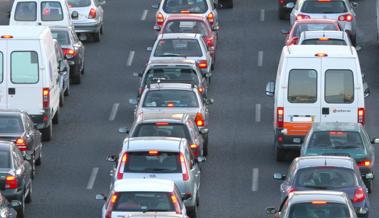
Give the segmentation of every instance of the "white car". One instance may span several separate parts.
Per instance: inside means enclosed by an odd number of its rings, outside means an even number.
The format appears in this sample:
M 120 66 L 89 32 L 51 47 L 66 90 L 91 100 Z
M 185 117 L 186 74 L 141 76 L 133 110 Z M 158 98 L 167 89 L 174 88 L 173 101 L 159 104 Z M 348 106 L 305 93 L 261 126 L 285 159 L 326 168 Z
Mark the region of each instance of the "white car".
M 351 42 L 347 33 L 343 31 L 306 31 L 301 33 L 298 45 L 335 45 L 352 46 Z

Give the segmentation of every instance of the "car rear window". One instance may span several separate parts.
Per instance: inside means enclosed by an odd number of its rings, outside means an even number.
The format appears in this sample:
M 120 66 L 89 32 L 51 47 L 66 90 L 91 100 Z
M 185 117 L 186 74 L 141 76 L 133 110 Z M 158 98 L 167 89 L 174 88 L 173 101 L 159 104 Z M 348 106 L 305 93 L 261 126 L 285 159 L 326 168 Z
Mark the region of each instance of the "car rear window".
M 347 131 L 315 131 L 317 132 L 313 132 L 310 138 L 308 146 L 309 149 L 363 149 L 365 148 L 363 143 L 362 138 L 359 132 Z
M 167 13 L 205 13 L 208 9 L 207 0 L 165 0 L 164 3 L 163 7 L 163 11 Z
M 68 4 L 68 5 L 70 8 L 73 7 L 87 7 L 91 5 L 91 0 L 67 0 Z
M 171 81 L 186 82 L 190 83 L 193 82 L 198 85 L 199 81 L 198 77 L 196 73 L 193 69 L 187 68 L 154 68 L 152 69 L 151 69 L 147 72 L 144 80 L 144 84 L 146 84 L 150 82 L 157 82 L 159 79 L 162 83 L 166 80 Z
M 326 23 L 299 23 L 294 27 L 293 36 L 298 37 L 300 37 L 301 33 L 305 31 L 338 31 L 340 30 L 338 26 L 336 24 Z
M 8 151 L 0 150 L 0 168 L 2 168 L 9 169 L 11 165 L 10 154 L 10 152 Z
M 350 70 L 327 70 L 325 73 L 325 101 L 328 103 L 353 103 L 354 101 L 354 91 L 353 72 Z
M 17 21 L 36 21 L 37 17 L 36 18 L 37 13 L 36 6 L 37 8 L 36 2 L 18 2 L 16 6 L 14 19 Z
M 161 39 L 156 47 L 156 49 L 154 55 L 156 57 L 199 57 L 203 56 L 201 48 L 199 43 L 197 39 Z
M 317 73 L 315 70 L 309 69 L 294 69 L 289 72 L 288 91 L 288 101 L 291 103 L 313 103 L 317 101 Z
M 15 134 L 20 134 L 24 132 L 24 129 L 22 121 L 20 117 L 18 116 L 0 116 L 0 134 L 9 134 L 7 133 Z
M 193 91 L 177 90 L 152 90 L 154 91 L 149 91 L 144 99 L 143 107 L 198 107 L 198 101 L 196 95 Z
M 63 20 L 63 14 L 61 4 L 60 2 L 46 1 L 42 2 L 41 3 L 41 17 L 42 21 L 59 21 Z
M 53 38 L 57 40 L 58 41 L 60 45 L 70 45 L 70 40 L 69 33 L 67 31 L 59 30 L 51 30 Z
M 159 151 L 153 150 L 155 151 L 137 152 L 128 152 L 127 164 L 124 168 L 124 173 L 177 173 L 181 172 L 181 166 L 179 162 L 179 153 L 175 152 L 169 152 Z
M 183 124 L 179 124 L 164 122 L 157 122 L 155 123 L 146 123 L 138 125 L 133 133 L 132 137 L 156 136 L 165 136 L 169 137 L 186 138 L 188 139 L 188 131 L 185 125 Z
M 308 39 L 304 40 L 299 44 L 306 45 L 347 45 L 346 41 L 345 40 L 337 39 L 332 39 L 328 38 L 330 39 Z
M 200 21 L 182 20 L 183 21 L 176 20 L 174 21 L 167 22 L 163 30 L 163 33 L 196 33 L 201 34 L 206 36 L 208 35 L 208 31 L 206 26 L 205 26 L 204 22 Z
M 16 51 L 11 53 L 11 79 L 12 83 L 21 84 L 34 84 L 38 82 L 39 80 L 39 71 L 38 56 L 37 52 L 31 51 Z
M 113 211 L 175 211 L 175 207 L 170 198 L 170 193 L 166 192 L 118 192 L 118 197 L 116 202 L 114 205 Z
M 328 14 L 339 13 L 343 13 L 347 12 L 347 8 L 344 1 L 334 1 L 336 0 L 330 1 L 325 1 L 311 0 L 309 1 L 305 1 L 301 9 L 301 12 L 306 13 Z
M 325 166 L 321 166 L 319 167 L 315 167 L 303 168 L 298 171 L 295 179 L 296 187 L 301 187 L 313 189 L 318 189 L 323 190 L 344 188 L 353 187 L 358 185 L 357 179 L 354 171 L 350 169 L 344 168 L 333 167 Z
M 330 218 L 350 218 L 351 216 L 348 208 L 347 205 L 338 203 L 327 202 L 323 201 L 316 201 L 316 200 L 312 203 L 313 202 L 307 203 L 298 203 L 291 205 L 289 212 L 289 218 L 306 218 L 315 217 Z

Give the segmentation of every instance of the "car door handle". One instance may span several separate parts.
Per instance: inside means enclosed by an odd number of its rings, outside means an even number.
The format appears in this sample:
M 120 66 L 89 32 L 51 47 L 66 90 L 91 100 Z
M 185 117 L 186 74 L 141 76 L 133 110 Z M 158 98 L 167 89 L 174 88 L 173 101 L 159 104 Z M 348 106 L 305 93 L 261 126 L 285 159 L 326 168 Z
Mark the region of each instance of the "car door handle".
M 15 95 L 16 93 L 15 88 L 8 88 L 8 94 L 11 95 Z
M 329 113 L 329 108 L 324 108 L 326 107 L 322 108 L 322 114 L 324 115 L 328 115 Z

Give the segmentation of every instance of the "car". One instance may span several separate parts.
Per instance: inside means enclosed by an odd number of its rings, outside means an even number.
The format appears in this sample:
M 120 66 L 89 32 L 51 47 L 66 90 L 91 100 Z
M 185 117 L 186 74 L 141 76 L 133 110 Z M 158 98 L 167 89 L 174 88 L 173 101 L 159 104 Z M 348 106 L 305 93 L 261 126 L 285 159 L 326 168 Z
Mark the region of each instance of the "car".
M 278 218 L 314 218 L 318 217 L 327 218 L 335 218 L 339 217 L 348 218 L 357 218 L 357 216 L 350 200 L 344 192 L 332 191 L 295 191 L 290 193 L 287 198 L 283 200 L 279 208 L 271 207 L 266 208 L 266 214 L 270 215 L 274 215 Z
M 189 142 L 184 138 L 162 137 L 143 137 L 131 138 L 129 137 L 124 140 L 121 153 L 117 156 L 109 156 L 109 160 L 117 163 L 117 167 L 113 171 L 112 181 L 125 179 L 142 178 L 148 178 L 167 179 L 175 182 L 182 196 L 186 196 L 189 198 L 184 201 L 188 213 L 192 218 L 196 217 L 200 196 L 200 169 L 199 162 L 204 159 L 195 158 L 191 150 Z
M 69 10 L 72 15 L 72 20 L 74 27 L 76 33 L 78 33 L 80 38 L 87 39 L 88 36 L 92 38 L 92 40 L 96 42 L 100 41 L 104 26 L 104 11 L 102 6 L 107 2 L 104 0 L 67 0 L 67 5 L 68 3 Z
M 323 31 L 330 30 L 341 31 L 342 29 L 339 24 L 338 21 L 334 20 L 326 19 L 304 19 L 302 20 L 296 20 L 292 26 L 291 27 L 290 31 L 282 30 L 282 33 L 286 35 L 285 41 L 285 45 L 289 46 L 290 45 L 294 45 L 298 44 L 298 41 L 300 36 L 303 31 Z
M 290 14 L 292 10 L 292 8 L 287 5 L 291 6 L 292 3 L 296 3 L 296 0 L 278 0 L 278 15 L 280 20 L 288 19 Z M 289 4 L 290 2 L 291 4 Z
M 62 49 L 59 44 L 57 40 L 54 39 L 55 49 L 58 65 L 59 81 L 60 95 L 60 99 L 59 103 L 61 107 L 64 105 L 65 96 L 68 96 L 70 93 L 70 67 L 67 60 L 64 55 Z
M 30 156 L 30 162 L 32 169 L 32 177 L 35 175 L 36 165 L 41 165 L 42 161 L 42 149 L 43 145 L 41 141 L 41 134 L 39 130 L 35 128 L 34 124 L 30 117 L 26 112 L 17 110 L 0 110 L 0 141 L 9 141 L 15 143 L 18 148 L 23 154 L 24 156 L 26 155 Z
M 156 16 L 156 25 L 162 26 L 165 20 L 170 16 L 174 14 L 193 14 L 205 17 L 208 21 L 210 25 L 214 26 L 218 25 L 218 14 L 216 9 L 216 5 L 214 0 L 162 0 L 157 4 L 155 3 L 152 5 L 153 9 L 157 9 Z M 229 1 L 231 0 L 226 0 Z
M 301 33 L 300 38 L 298 44 L 301 45 L 337 45 L 348 46 L 352 46 L 349 37 L 346 32 L 342 31 L 306 31 Z
M 101 200 L 106 200 L 102 208 L 102 218 L 108 218 L 125 217 L 143 215 L 154 215 L 154 217 L 167 216 L 179 216 L 182 218 L 187 218 L 186 209 L 183 203 L 182 198 L 186 199 L 186 195 L 182 197 L 177 187 L 173 181 L 158 179 L 124 179 L 115 181 L 111 191 L 107 197 L 103 194 L 96 195 L 96 199 Z
M 203 38 L 202 34 L 184 33 L 168 33 L 166 34 L 160 34 L 157 38 L 152 49 L 149 61 L 164 60 L 187 59 L 196 61 L 200 69 L 205 73 L 210 73 L 213 68 L 214 70 L 214 64 L 212 61 L 212 57 Z
M 21 205 L 21 202 L 16 200 L 12 200 L 10 203 L 1 193 L 0 191 L 0 217 L 3 218 L 17 218 L 17 213 L 14 208 L 15 207 L 17 207 Z
M 57 40 L 62 48 L 63 53 L 69 64 L 70 68 L 70 79 L 72 83 L 77 84 L 81 84 L 81 77 L 83 73 L 84 75 L 85 69 L 85 47 L 83 43 L 79 39 L 75 33 L 73 28 L 60 26 L 60 27 L 54 26 L 56 27 L 51 27 L 52 37 Z
M 332 19 L 338 21 L 343 30 L 348 32 L 349 35 L 354 46 L 356 45 L 356 15 L 354 9 L 358 4 L 349 0 L 298 0 L 296 5 L 292 3 L 289 7 L 293 9 L 290 15 L 290 22 L 292 26 L 296 20 L 311 19 Z
M 233 5 L 233 0 L 217 0 L 218 4 L 218 7 L 223 8 L 233 8 L 234 4 Z
M 184 15 L 173 15 L 166 19 L 162 27 L 157 25 L 153 28 L 159 31 L 160 34 L 173 33 L 193 33 L 202 34 L 204 41 L 207 45 L 209 50 L 212 57 L 212 63 L 215 63 L 216 59 L 216 55 L 217 41 L 218 36 L 217 31 L 219 30 L 219 26 L 216 25 L 212 27 L 207 20 L 203 17 L 190 14 Z
M 161 136 L 182 138 L 186 138 L 189 143 L 193 153 L 195 157 L 208 155 L 208 146 L 205 142 L 204 138 L 208 138 L 208 134 L 209 130 L 207 128 L 199 130 L 194 121 L 188 114 L 142 114 L 138 115 L 129 131 L 126 127 L 119 128 L 119 132 L 128 134 L 128 137 L 144 137 Z
M 5 198 L 9 201 L 15 200 L 20 202 L 15 208 L 17 212 L 17 217 L 20 218 L 24 217 L 25 211 L 25 203 L 31 202 L 32 198 L 32 167 L 29 161 L 25 160 L 21 152 L 13 142 L 0 141 L 0 191 Z M 29 159 L 31 157 L 25 156 Z
M 163 60 L 149 61 L 146 66 L 144 71 L 134 75 L 141 78 L 140 85 L 138 91 L 138 99 L 139 99 L 144 90 L 145 86 L 151 83 L 156 83 L 159 79 L 162 82 L 177 82 L 183 83 L 194 84 L 198 87 L 198 91 L 205 97 L 207 96 L 208 88 L 208 82 L 211 76 L 211 73 L 202 73 L 195 61 L 191 60 L 183 60 Z
M 370 177 L 374 177 L 374 172 L 373 168 L 375 165 L 375 147 L 371 144 L 379 144 L 379 138 L 374 138 L 371 140 L 363 126 L 361 124 L 340 122 L 330 123 L 314 123 L 311 128 L 302 145 L 300 154 L 301 156 L 322 155 L 343 155 L 351 157 L 356 161 L 361 173 L 364 182 L 370 194 L 373 186 L 372 179 L 366 179 L 366 174 Z
M 352 158 L 343 156 L 307 156 L 305 157 L 301 157 L 295 158 L 289 168 L 288 176 L 278 173 L 274 173 L 274 179 L 279 180 L 284 180 L 280 187 L 280 192 L 282 201 L 290 193 L 294 191 L 321 190 L 344 191 L 348 197 L 352 202 L 355 209 L 359 217 L 363 217 L 365 218 L 369 217 L 369 205 L 368 191 L 361 177 L 359 170 L 359 168 L 356 163 Z M 367 173 L 366 178 L 370 179 Z

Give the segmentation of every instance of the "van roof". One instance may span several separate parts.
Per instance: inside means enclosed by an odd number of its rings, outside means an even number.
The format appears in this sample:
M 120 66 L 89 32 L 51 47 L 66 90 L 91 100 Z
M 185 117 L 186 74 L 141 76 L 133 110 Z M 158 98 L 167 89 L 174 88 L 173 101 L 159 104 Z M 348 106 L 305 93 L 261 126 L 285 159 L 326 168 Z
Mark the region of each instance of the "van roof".
M 315 57 L 317 53 L 318 54 L 323 53 L 327 55 L 327 57 L 340 58 L 357 58 L 357 53 L 354 47 L 350 46 L 327 45 L 292 45 L 290 46 L 285 46 L 283 49 L 283 53 L 288 57 Z
M 24 26 L 20 25 L 13 25 L 11 26 L 7 25 L 3 25 L 5 26 L 0 26 L 0 36 L 9 35 L 13 36 L 12 40 L 25 39 L 42 39 L 42 35 L 47 31 L 49 31 L 49 28 L 45 26 L 41 26 L 27 25 Z

